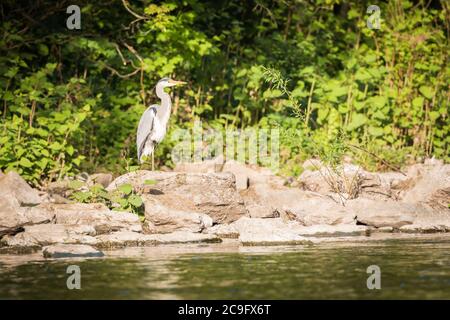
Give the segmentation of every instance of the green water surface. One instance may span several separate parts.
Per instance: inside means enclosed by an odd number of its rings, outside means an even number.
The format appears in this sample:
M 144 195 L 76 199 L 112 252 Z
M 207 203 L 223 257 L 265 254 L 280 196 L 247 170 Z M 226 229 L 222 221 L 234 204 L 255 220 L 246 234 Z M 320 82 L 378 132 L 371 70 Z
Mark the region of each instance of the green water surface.
M 223 245 L 191 246 L 180 251 L 173 247 L 155 249 L 149 248 L 136 248 L 130 254 L 129 250 L 118 251 L 103 258 L 50 260 L 38 259 L 16 263 L 11 257 L 0 257 L 0 299 L 7 299 L 450 299 L 450 240 L 420 240 L 398 241 L 392 240 L 360 244 L 346 244 L 303 247 L 273 247 L 221 249 Z M 66 283 L 68 275 L 66 271 L 69 264 L 79 265 L 81 272 L 81 290 L 68 290 Z M 366 283 L 368 276 L 366 270 L 369 265 L 378 265 L 381 270 L 381 290 L 369 290 Z

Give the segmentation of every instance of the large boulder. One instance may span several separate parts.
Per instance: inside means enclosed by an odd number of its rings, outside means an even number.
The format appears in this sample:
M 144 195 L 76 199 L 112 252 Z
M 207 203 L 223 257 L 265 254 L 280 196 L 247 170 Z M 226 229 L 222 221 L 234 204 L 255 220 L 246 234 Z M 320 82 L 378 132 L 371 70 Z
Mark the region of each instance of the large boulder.
M 325 237 L 358 236 L 367 235 L 369 231 L 368 227 L 354 224 L 341 224 L 335 225 L 321 224 L 317 224 L 309 226 L 305 226 L 295 221 L 286 221 L 282 219 L 272 219 L 268 218 L 262 219 L 244 217 L 228 225 L 216 225 L 204 231 L 208 234 L 213 234 L 221 238 L 239 238 L 242 234 L 241 241 L 246 242 L 250 237 L 254 237 L 253 243 L 262 242 L 278 242 L 281 244 L 286 240 L 288 245 L 290 241 L 301 241 L 306 240 L 297 236 L 310 237 Z M 260 241 L 256 239 L 263 239 Z
M 254 165 L 246 164 L 239 162 L 235 160 L 229 160 L 224 163 L 222 170 L 224 172 L 229 172 L 233 173 L 236 179 L 236 188 L 239 190 L 245 190 L 254 185 L 259 184 L 264 184 L 283 185 L 284 181 L 281 177 L 276 176 L 270 169 Z
M 20 175 L 13 171 L 11 171 L 1 177 L 0 178 L 0 198 L 5 197 L 9 197 L 13 196 L 17 200 L 21 206 L 32 206 L 40 204 L 41 200 L 38 192 L 27 184 Z
M 20 210 L 20 205 L 16 198 L 11 194 L 4 194 L 0 196 L 0 230 L 3 230 L 7 228 L 11 228 L 16 226 L 27 222 L 27 220 Z
M 41 210 L 37 207 L 21 207 L 19 202 L 13 194 L 4 194 L 0 196 L 0 238 L 5 234 L 9 233 L 12 229 L 16 229 L 25 225 L 28 225 L 44 223 L 48 223 L 52 221 L 54 217 L 50 212 L 45 211 Z
M 46 203 L 39 206 L 39 209 L 49 213 L 55 217 L 55 223 L 61 224 L 74 225 L 79 224 L 92 226 L 98 234 L 127 230 L 131 231 L 142 232 L 142 227 L 138 216 L 130 212 L 112 211 L 103 204 L 83 204 L 79 203 L 63 204 Z
M 276 176 L 270 169 L 251 164 L 247 164 L 234 160 L 230 160 L 224 161 L 223 157 L 218 157 L 213 159 L 200 162 L 184 163 L 177 164 L 174 171 L 178 172 L 195 173 L 206 173 L 229 172 L 235 176 L 236 184 L 236 188 L 238 191 L 247 189 L 249 186 L 260 183 L 268 183 L 282 185 L 285 181 L 280 177 Z
M 43 212 L 35 207 L 41 203 L 41 199 L 37 191 L 32 188 L 15 172 L 12 171 L 2 175 L 0 178 L 0 239 L 6 235 L 13 236 L 17 233 L 23 231 L 23 226 L 51 222 L 53 216 L 47 212 Z
M 143 194 L 150 194 L 161 204 L 171 209 L 205 214 L 211 217 L 215 223 L 228 223 L 236 220 L 247 213 L 243 200 L 236 190 L 234 176 L 229 173 L 192 173 L 142 171 L 144 170 L 126 174 L 114 180 L 108 188 L 108 190 L 112 190 L 125 183 L 129 183 L 133 185 L 136 192 Z M 147 185 L 147 181 L 156 181 L 155 185 Z
M 341 205 L 326 196 L 296 188 L 292 188 L 265 184 L 258 184 L 251 187 L 245 192 L 241 193 L 245 200 L 249 205 L 255 205 L 264 206 L 266 211 L 271 211 L 273 216 L 279 215 L 286 220 L 295 220 L 306 226 L 316 224 L 328 224 L 332 225 L 346 223 L 353 223 L 354 219 L 353 215 Z
M 146 246 L 164 244 L 193 243 L 214 243 L 222 241 L 217 236 L 210 234 L 195 233 L 183 231 L 178 231 L 167 234 L 144 234 L 127 231 L 123 231 L 119 232 L 115 232 L 110 234 L 101 235 L 97 237 L 98 242 L 96 247 L 109 248 L 131 246 Z
M 24 231 L 13 236 L 6 236 L 1 239 L 2 246 L 3 245 L 14 247 L 41 247 L 57 243 L 80 244 L 96 244 L 97 241 L 94 237 L 96 233 L 94 228 L 92 226 L 84 225 L 72 225 L 50 224 L 38 224 L 40 225 L 25 226 Z
M 168 233 L 178 231 L 200 232 L 204 229 L 212 226 L 213 222 L 212 218 L 203 213 L 174 209 L 167 206 L 160 202 L 157 196 L 151 195 L 143 195 L 145 207 L 145 224 L 144 228 L 147 233 Z
M 383 201 L 362 198 L 358 198 L 347 202 L 346 206 L 356 217 L 358 223 L 379 228 L 382 227 L 390 227 L 399 228 L 405 225 L 412 224 L 420 210 L 416 205 L 403 203 L 391 200 Z
M 408 171 L 408 175 L 415 176 L 412 186 L 401 194 L 401 201 L 408 203 L 419 203 L 428 205 L 435 209 L 439 210 L 450 211 L 448 206 L 450 203 L 450 164 L 444 165 L 438 163 L 435 165 L 422 165 L 420 164 L 410 167 Z
M 392 185 L 400 181 L 404 181 L 407 177 L 401 173 L 397 172 L 381 173 L 382 174 L 368 172 L 356 165 L 346 163 L 334 168 L 318 164 L 313 166 L 308 166 L 306 170 L 300 175 L 297 185 L 304 190 L 316 192 L 323 194 L 338 193 L 342 196 L 344 201 L 361 196 L 376 199 L 383 199 L 394 198 L 397 196 L 392 191 Z
M 239 237 L 239 233 L 237 229 L 233 226 L 233 222 L 232 224 L 217 224 L 209 228 L 204 231 L 205 234 L 212 234 L 222 239 L 223 238 L 237 239 Z
M 308 244 L 312 244 L 312 240 L 299 235 L 298 228 L 295 224 L 286 223 L 279 218 L 268 219 L 243 217 L 230 225 L 237 230 L 241 244 L 246 246 L 261 245 L 289 245 Z
M 297 204 L 289 206 L 284 206 L 281 211 L 281 217 L 288 220 L 293 220 L 298 222 L 305 226 L 309 226 L 321 224 L 329 225 L 348 224 L 354 224 L 355 215 L 343 206 L 328 198 L 315 197 L 313 198 L 299 199 Z

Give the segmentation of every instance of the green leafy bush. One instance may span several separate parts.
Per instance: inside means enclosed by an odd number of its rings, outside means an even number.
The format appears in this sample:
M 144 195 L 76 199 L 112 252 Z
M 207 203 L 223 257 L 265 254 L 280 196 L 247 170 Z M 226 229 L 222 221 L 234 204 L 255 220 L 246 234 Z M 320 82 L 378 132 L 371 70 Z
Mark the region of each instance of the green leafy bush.
M 369 169 L 388 170 L 387 161 L 397 166 L 433 156 L 450 161 L 450 131 L 448 93 L 450 74 L 448 63 L 448 1 L 397 1 L 381 2 L 381 30 L 372 30 L 366 27 L 368 0 L 358 2 L 337 0 L 301 1 L 167 1 L 79 2 L 82 12 L 82 30 L 70 31 L 65 27 L 66 8 L 53 1 L 22 1 L 19 7 L 15 1 L 7 0 L 1 3 L 2 20 L 0 26 L 0 170 L 16 170 L 35 185 L 83 171 L 109 170 L 121 174 L 136 166 L 135 132 L 140 116 L 147 106 L 158 102 L 153 90 L 156 82 L 165 75 L 188 81 L 188 85 L 172 90 L 173 107 L 168 136 L 156 151 L 156 167 L 173 165 L 170 157 L 174 142 L 169 138 L 176 128 L 189 128 L 195 120 L 202 120 L 206 127 L 220 130 L 279 127 L 281 136 L 280 156 L 283 175 L 301 174 L 301 161 L 317 154 L 315 144 L 330 149 L 341 133 L 345 133 L 346 143 L 368 150 L 358 153 L 354 147 L 348 150 L 356 160 Z M 274 71 L 272 80 L 291 79 L 274 86 L 265 81 L 268 70 Z
M 85 184 L 77 180 L 71 182 L 70 186 L 73 190 L 70 196 L 70 199 L 83 203 L 103 203 L 113 210 L 120 211 L 125 211 L 132 212 L 141 216 L 144 216 L 144 207 L 142 198 L 133 191 L 133 187 L 129 184 L 124 184 L 118 187 L 116 190 L 110 191 L 105 190 L 103 186 L 97 184 L 86 188 Z

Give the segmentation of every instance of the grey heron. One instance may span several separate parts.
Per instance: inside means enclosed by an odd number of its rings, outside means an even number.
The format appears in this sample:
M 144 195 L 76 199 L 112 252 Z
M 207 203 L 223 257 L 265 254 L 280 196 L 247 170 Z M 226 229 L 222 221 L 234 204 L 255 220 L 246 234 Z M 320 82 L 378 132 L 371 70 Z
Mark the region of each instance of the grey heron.
M 156 96 L 161 99 L 161 105 L 154 104 L 147 108 L 140 119 L 137 131 L 137 137 L 136 141 L 137 145 L 137 155 L 140 163 L 144 162 L 143 158 L 152 155 L 152 170 L 154 170 L 154 152 L 156 145 L 160 143 L 164 138 L 166 134 L 167 126 L 170 116 L 172 105 L 170 95 L 163 90 L 167 87 L 171 87 L 186 83 L 182 81 L 178 81 L 165 77 L 158 81 L 156 88 Z

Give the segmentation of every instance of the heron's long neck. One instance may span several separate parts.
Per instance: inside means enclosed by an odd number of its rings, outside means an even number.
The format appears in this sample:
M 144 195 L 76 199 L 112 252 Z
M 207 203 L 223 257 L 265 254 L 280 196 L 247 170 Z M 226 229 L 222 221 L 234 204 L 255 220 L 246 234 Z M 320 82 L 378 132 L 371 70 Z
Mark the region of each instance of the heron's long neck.
M 159 118 L 161 122 L 166 123 L 168 122 L 170 116 L 171 108 L 171 100 L 170 95 L 165 92 L 164 93 L 164 88 L 160 87 L 156 87 L 156 92 L 157 96 L 161 99 L 161 106 L 157 113 L 157 117 Z

